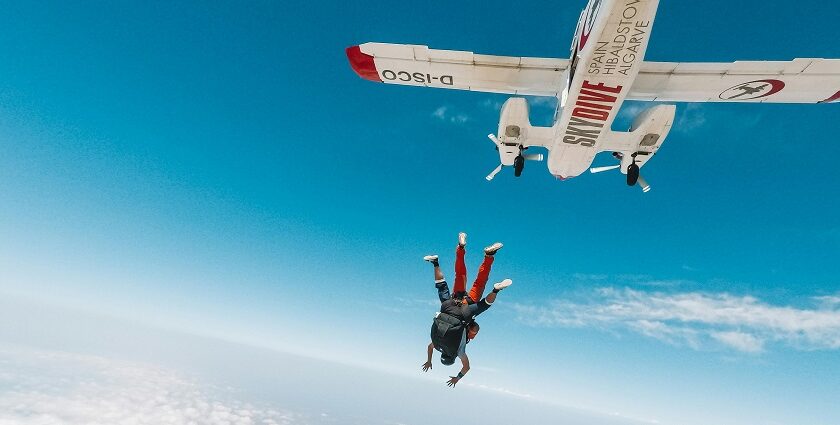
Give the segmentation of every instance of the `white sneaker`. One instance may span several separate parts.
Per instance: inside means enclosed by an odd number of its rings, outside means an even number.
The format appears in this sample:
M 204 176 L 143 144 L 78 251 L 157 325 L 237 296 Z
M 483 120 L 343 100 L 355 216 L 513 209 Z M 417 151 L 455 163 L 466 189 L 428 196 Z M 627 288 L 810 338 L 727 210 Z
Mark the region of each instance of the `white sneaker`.
M 428 255 L 422 258 L 425 259 L 423 260 L 433 263 L 437 261 L 439 257 L 438 255 Z
M 508 287 L 513 284 L 511 279 L 505 279 L 500 282 L 494 284 L 493 286 L 495 290 L 499 291 Z
M 485 255 L 494 255 L 497 251 L 503 247 L 503 243 L 497 242 L 493 244 L 484 248 Z
M 461 247 L 465 247 L 466 243 L 466 233 L 462 232 L 461 231 L 458 235 L 458 245 Z

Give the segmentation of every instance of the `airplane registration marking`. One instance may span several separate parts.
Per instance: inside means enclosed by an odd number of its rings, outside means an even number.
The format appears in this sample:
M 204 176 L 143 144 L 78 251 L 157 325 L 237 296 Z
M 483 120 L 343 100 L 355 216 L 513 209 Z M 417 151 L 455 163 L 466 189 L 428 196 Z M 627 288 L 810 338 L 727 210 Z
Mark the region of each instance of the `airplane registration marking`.
M 410 73 L 406 71 L 383 70 L 381 73 L 382 78 L 386 80 L 393 81 L 397 80 L 405 82 L 413 81 L 418 83 L 431 84 L 439 83 L 445 85 L 454 85 L 454 78 L 450 75 L 433 76 L 430 74 L 426 74 L 419 72 Z
M 576 101 L 563 140 L 566 144 L 578 144 L 588 147 L 594 146 L 617 100 L 616 94 L 620 93 L 624 86 L 608 86 L 603 83 L 593 84 L 585 80 L 582 84 L 579 96 Z

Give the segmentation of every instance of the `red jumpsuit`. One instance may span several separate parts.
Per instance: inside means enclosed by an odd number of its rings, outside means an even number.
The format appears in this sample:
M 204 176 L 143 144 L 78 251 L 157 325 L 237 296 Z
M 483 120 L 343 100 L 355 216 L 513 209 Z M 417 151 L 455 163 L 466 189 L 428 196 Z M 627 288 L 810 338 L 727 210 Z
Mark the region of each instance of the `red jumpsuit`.
M 472 287 L 467 295 L 472 303 L 478 302 L 482 297 L 491 269 L 494 257 L 486 255 L 485 256 Z M 455 279 L 452 296 L 456 297 L 466 291 L 465 285 L 467 272 L 464 260 L 465 249 L 459 245 L 456 249 Z

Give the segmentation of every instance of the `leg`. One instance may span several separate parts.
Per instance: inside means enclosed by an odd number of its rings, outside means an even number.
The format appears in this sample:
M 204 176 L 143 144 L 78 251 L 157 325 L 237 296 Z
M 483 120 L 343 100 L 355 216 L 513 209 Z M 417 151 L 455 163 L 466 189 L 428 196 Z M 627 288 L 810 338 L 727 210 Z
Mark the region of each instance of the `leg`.
M 474 283 L 468 295 L 473 302 L 476 302 L 481 299 L 491 270 L 494 259 L 493 255 L 485 255 L 483 262 L 480 267 Z
M 495 284 L 494 283 L 493 288 L 494 288 L 491 293 L 485 299 L 488 304 L 492 304 L 495 300 L 499 292 L 513 284 L 511 279 L 505 279 Z
M 465 250 L 463 246 L 459 245 L 456 249 L 455 278 L 453 290 L 453 296 L 457 296 L 457 295 L 466 291 L 465 285 L 467 272 L 464 260 Z
M 487 310 L 495 302 L 498 292 L 510 286 L 513 282 L 509 279 L 505 279 L 502 281 L 494 284 L 494 289 L 487 297 L 476 303 L 468 306 L 469 312 L 473 318 Z
M 450 295 L 449 288 L 447 282 L 443 279 L 435 279 L 435 286 L 438 292 L 439 300 L 442 303 L 450 299 Z M 437 272 L 436 275 L 437 277 Z
M 450 295 L 448 285 L 445 280 L 444 276 L 439 266 L 438 259 L 438 255 L 429 255 L 425 257 L 424 256 L 424 260 L 430 262 L 434 267 L 434 271 L 435 285 L 438 291 L 440 303 L 450 299 Z
M 492 304 L 495 300 L 498 292 L 496 292 L 494 291 L 486 297 L 486 301 L 488 304 Z

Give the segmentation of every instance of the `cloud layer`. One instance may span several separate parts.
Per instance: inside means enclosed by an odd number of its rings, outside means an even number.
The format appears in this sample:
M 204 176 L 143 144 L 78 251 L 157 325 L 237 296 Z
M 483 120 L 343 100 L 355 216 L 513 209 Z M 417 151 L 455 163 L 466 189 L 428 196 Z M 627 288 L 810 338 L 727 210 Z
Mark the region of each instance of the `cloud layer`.
M 768 343 L 780 343 L 798 349 L 840 349 L 840 304 L 835 297 L 816 297 L 814 308 L 800 308 L 772 305 L 750 296 L 737 296 L 725 293 L 710 294 L 697 292 L 677 293 L 653 292 L 608 287 L 599 289 L 592 300 L 581 302 L 556 301 L 542 306 L 515 305 L 521 321 L 542 326 L 587 327 L 630 331 L 677 345 L 684 345 L 697 349 L 705 349 L 721 345 L 738 351 L 755 353 L 764 351 Z
M 260 408 L 216 394 L 214 389 L 200 386 L 194 381 L 180 377 L 165 369 L 109 360 L 98 357 L 49 352 L 17 352 L 3 349 L 0 353 L 0 425 L 116 424 L 141 424 L 286 425 L 298 422 L 298 415 L 273 409 Z

